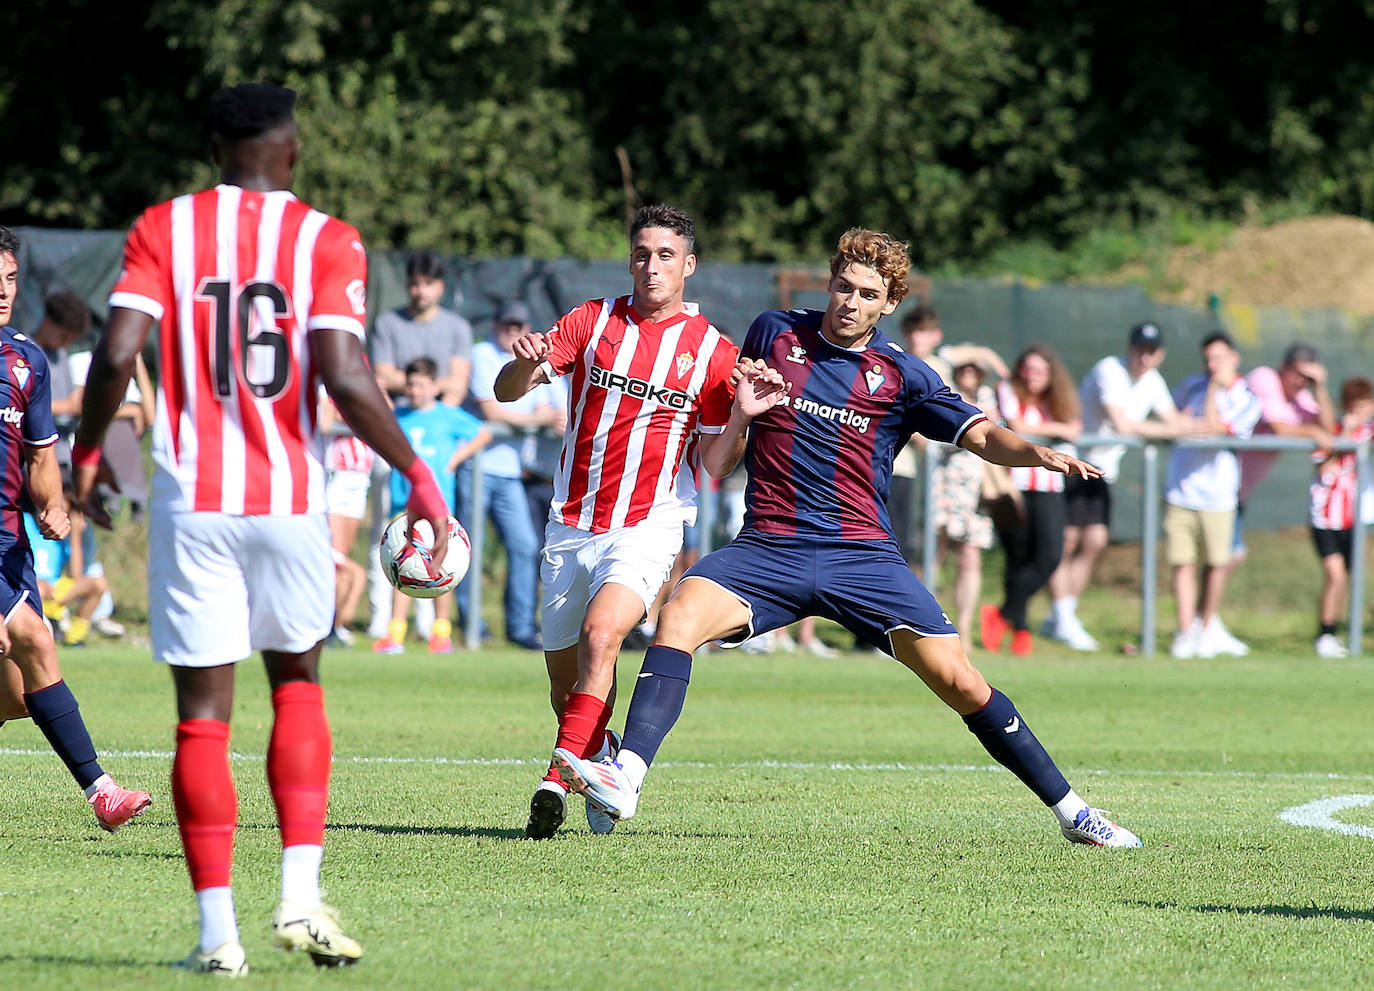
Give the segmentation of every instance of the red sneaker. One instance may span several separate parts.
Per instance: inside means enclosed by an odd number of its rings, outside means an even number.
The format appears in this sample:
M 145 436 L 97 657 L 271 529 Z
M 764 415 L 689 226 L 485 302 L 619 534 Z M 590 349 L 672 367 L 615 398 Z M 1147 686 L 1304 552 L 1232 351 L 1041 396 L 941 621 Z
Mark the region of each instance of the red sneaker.
M 437 654 L 453 654 L 453 644 L 450 637 L 443 637 L 436 635 L 432 635 L 428 642 L 429 652 Z
M 1033 645 L 1031 632 L 1027 629 L 1014 631 L 1010 648 L 1012 654 L 1022 657 L 1031 655 Z
M 403 653 L 405 649 L 404 645 L 387 636 L 377 641 L 373 644 L 372 651 L 377 654 L 394 655 Z
M 998 608 L 990 604 L 986 604 L 981 607 L 979 617 L 980 638 L 983 649 L 990 652 L 998 651 L 1010 625 L 1002 616 Z
M 113 833 L 134 818 L 140 815 L 151 805 L 152 799 L 149 793 L 124 789 L 110 780 L 104 784 L 88 799 L 100 827 L 108 832 Z

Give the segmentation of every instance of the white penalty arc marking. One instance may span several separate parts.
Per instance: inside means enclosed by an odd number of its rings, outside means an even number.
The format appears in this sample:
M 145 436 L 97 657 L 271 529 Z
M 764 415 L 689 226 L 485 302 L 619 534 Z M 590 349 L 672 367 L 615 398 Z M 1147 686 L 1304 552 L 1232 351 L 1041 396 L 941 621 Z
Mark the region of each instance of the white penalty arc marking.
M 999 765 L 886 762 L 863 763 L 760 760 L 756 761 L 664 761 L 655 761 L 654 767 L 662 769 L 683 768 L 714 770 L 765 770 L 838 771 L 866 773 L 1011 773 Z M 1076 776 L 1188 778 L 1259 781 L 1333 781 L 1374 782 L 1374 774 L 1351 774 L 1331 772 L 1281 772 L 1150 769 L 1111 769 L 1069 768 L 1066 772 Z M 548 758 L 361 755 L 336 755 L 334 763 L 365 765 L 420 765 L 465 767 L 548 766 Z M 171 750 L 102 750 L 101 758 L 171 760 L 174 755 Z M 51 756 L 52 750 L 33 748 L 0 748 L 0 757 Z M 230 752 L 230 759 L 237 761 L 263 761 L 266 755 Z M 1374 804 L 1374 796 L 1369 796 L 1369 804 Z
M 1322 799 L 1286 809 L 1279 814 L 1279 819 L 1295 826 L 1321 829 L 1343 834 L 1359 836 L 1374 839 L 1374 827 L 1341 822 L 1335 818 L 1335 814 L 1347 809 L 1374 805 L 1374 794 L 1351 794 Z

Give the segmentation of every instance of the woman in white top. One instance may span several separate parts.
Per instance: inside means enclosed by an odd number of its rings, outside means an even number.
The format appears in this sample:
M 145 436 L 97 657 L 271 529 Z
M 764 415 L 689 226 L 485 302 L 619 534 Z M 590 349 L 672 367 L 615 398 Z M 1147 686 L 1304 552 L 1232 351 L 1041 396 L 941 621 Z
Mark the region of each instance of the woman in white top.
M 1032 643 L 1027 617 L 1027 605 L 1031 597 L 1047 584 L 1061 557 L 1065 521 L 1064 476 L 1038 468 L 1011 468 L 1012 482 L 1021 494 L 1025 517 L 1009 525 L 1004 519 L 997 529 L 1005 552 L 1004 602 L 1001 609 L 985 604 L 980 613 L 981 640 L 986 650 L 998 650 L 1008 631 L 1012 632 L 1011 652 L 1021 657 L 1030 654 Z M 1063 441 L 1073 441 L 1081 431 L 1080 405 L 1074 382 L 1056 353 L 1045 344 L 1031 344 L 1016 358 L 1011 377 L 998 385 L 998 406 L 1007 426 L 1018 433 Z

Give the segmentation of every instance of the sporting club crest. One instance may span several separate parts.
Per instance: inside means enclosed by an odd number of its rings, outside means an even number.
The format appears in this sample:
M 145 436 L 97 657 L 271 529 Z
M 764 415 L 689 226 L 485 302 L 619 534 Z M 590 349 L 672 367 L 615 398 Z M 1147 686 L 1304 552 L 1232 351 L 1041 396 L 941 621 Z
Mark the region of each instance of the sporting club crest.
M 695 364 L 695 357 L 691 353 L 685 352 L 675 357 L 677 373 L 679 378 L 685 377 Z
M 23 359 L 17 359 L 11 369 L 12 375 L 21 389 L 25 388 L 31 373 L 29 366 L 25 363 Z
M 875 364 L 871 369 L 865 371 L 865 378 L 869 394 L 873 395 L 886 379 L 883 373 L 883 366 Z

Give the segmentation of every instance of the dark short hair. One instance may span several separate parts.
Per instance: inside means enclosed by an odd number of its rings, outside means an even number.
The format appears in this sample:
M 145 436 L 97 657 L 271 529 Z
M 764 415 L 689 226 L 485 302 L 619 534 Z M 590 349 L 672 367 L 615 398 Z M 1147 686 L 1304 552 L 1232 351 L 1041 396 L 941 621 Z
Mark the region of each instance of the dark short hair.
M 1367 378 L 1360 375 L 1346 379 L 1342 384 L 1340 394 L 1342 407 L 1347 408 L 1357 402 L 1374 399 L 1374 384 Z
M 1282 366 L 1287 367 L 1304 362 L 1318 362 L 1319 354 L 1316 348 L 1308 344 L 1299 342 L 1291 345 L 1286 349 L 1281 362 Z
M 939 317 L 934 307 L 924 304 L 918 304 L 906 311 L 901 320 L 901 328 L 904 332 L 909 333 L 924 324 L 930 323 L 939 324 Z
M 83 336 L 90 330 L 92 323 L 92 313 L 86 303 L 75 293 L 63 290 L 52 293 L 45 299 L 45 317 L 49 320 L 75 335 Z
M 1228 333 L 1223 330 L 1218 329 L 1213 331 L 1203 338 L 1200 346 L 1201 350 L 1205 350 L 1214 343 L 1221 342 L 1227 345 L 1231 350 L 1235 351 L 1239 350 L 1234 340 Z
M 255 138 L 292 119 L 297 94 L 294 90 L 269 83 L 242 83 L 219 90 L 211 99 L 210 110 L 211 133 L 216 137 L 232 141 L 239 141 Z
M 690 216 L 677 207 L 661 203 L 643 207 L 638 210 L 632 223 L 629 236 L 631 240 L 642 230 L 649 228 L 663 228 L 678 234 L 686 243 L 688 255 L 693 253 L 695 244 L 695 225 Z
M 438 379 L 438 367 L 434 360 L 427 357 L 420 357 L 411 361 L 404 369 L 406 377 L 413 375 L 421 375 L 436 380 Z
M 413 281 L 416 277 L 444 280 L 446 266 L 443 257 L 433 251 L 420 251 L 412 254 L 407 261 L 406 272 L 407 282 Z
M 17 262 L 21 244 L 19 238 L 10 228 L 0 225 L 0 253 L 8 253 L 14 255 Z

